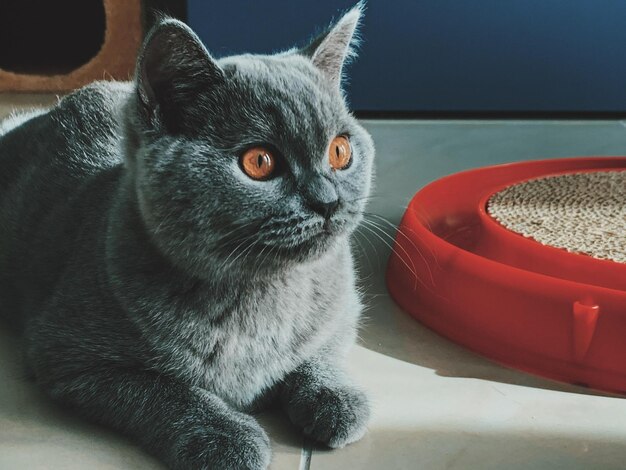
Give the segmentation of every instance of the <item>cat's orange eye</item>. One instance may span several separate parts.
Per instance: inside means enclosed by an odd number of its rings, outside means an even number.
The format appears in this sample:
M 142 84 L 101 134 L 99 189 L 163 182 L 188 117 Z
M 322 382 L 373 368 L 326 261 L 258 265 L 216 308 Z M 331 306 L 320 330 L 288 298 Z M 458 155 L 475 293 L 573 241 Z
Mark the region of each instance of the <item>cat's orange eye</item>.
M 346 136 L 341 135 L 334 138 L 331 143 L 329 149 L 329 159 L 330 165 L 333 170 L 341 170 L 346 168 L 350 165 L 352 154 L 350 143 Z
M 245 173 L 251 178 L 257 180 L 265 180 L 271 177 L 275 169 L 275 159 L 271 152 L 265 148 L 261 147 L 255 147 L 247 150 L 241 158 L 241 165 Z

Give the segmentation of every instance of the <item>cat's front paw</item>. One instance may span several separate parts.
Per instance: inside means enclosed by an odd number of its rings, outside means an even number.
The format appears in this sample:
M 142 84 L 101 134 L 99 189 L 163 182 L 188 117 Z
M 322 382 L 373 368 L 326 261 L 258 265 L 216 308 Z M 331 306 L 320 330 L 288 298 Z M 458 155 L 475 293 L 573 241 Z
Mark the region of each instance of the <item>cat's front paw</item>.
M 292 421 L 301 428 L 306 435 L 333 448 L 341 448 L 362 438 L 366 433 L 370 415 L 370 409 L 369 402 L 366 396 L 361 390 L 348 386 L 339 386 L 335 387 L 322 387 L 315 390 L 301 390 L 295 393 L 287 407 L 287 411 Z
M 238 412 L 230 419 L 219 424 L 219 428 L 212 426 L 188 430 L 177 449 L 173 468 L 183 470 L 264 470 L 268 468 L 271 458 L 271 450 L 269 438 L 263 429 L 252 417 Z

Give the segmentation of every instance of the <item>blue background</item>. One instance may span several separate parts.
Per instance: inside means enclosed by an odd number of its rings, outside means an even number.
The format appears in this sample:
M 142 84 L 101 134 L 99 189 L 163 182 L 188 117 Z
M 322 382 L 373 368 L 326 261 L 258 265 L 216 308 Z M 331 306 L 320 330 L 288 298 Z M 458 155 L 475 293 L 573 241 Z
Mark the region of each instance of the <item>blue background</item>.
M 357 110 L 380 111 L 451 112 L 457 111 L 570 112 L 576 111 L 626 112 L 626 0 L 369 0 L 362 30 L 364 40 L 359 58 L 349 69 L 350 82 L 347 87 L 353 108 Z M 188 0 L 188 21 L 216 57 L 246 51 L 264 53 L 286 49 L 295 44 L 302 45 L 315 33 L 356 2 L 340 0 L 292 1 L 284 0 L 232 0 L 228 1 Z

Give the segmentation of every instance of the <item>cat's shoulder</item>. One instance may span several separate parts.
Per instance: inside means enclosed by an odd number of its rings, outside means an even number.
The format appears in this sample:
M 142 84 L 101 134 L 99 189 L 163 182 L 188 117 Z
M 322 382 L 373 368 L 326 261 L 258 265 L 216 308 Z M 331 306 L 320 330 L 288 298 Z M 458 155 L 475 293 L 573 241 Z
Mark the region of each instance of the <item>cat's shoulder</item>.
M 71 114 L 83 117 L 89 117 L 100 118 L 118 113 L 131 95 L 133 90 L 133 86 L 131 82 L 97 81 L 79 89 L 60 99 L 57 105 L 54 109 L 60 114 Z
M 105 125 L 110 131 L 123 112 L 123 107 L 133 91 L 132 82 L 96 81 L 73 92 L 59 99 L 57 103 L 49 107 L 15 111 L 0 121 L 0 137 L 40 116 L 44 117 L 38 123 L 38 128 L 50 129 L 50 126 L 62 128 L 69 131 L 97 129 Z
M 63 136 L 62 139 L 69 152 L 79 155 L 89 153 L 89 149 L 96 149 L 101 154 L 103 150 L 117 152 L 110 148 L 112 144 L 116 144 L 121 138 L 121 129 L 127 102 L 132 94 L 132 84 L 124 82 L 113 82 L 101 81 L 94 82 L 63 97 L 48 113 L 47 127 L 51 132 Z

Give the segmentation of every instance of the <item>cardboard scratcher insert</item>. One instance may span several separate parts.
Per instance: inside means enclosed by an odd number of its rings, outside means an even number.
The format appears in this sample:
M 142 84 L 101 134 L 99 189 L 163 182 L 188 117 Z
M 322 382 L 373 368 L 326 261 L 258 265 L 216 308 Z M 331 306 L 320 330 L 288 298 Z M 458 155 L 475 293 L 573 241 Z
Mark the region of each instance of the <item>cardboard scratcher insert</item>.
M 388 265 L 386 280 L 390 294 L 401 307 L 425 325 L 453 341 L 505 365 L 553 379 L 626 395 L 626 184 L 626 157 L 588 157 L 524 162 L 475 169 L 447 176 L 431 183 L 416 193 L 403 216 Z
M 564 249 L 573 253 L 585 254 L 597 258 L 626 263 L 626 171 L 599 171 L 594 172 L 560 175 L 537 179 L 513 185 L 495 194 L 489 199 L 487 207 L 489 214 L 508 229 L 546 245 Z

